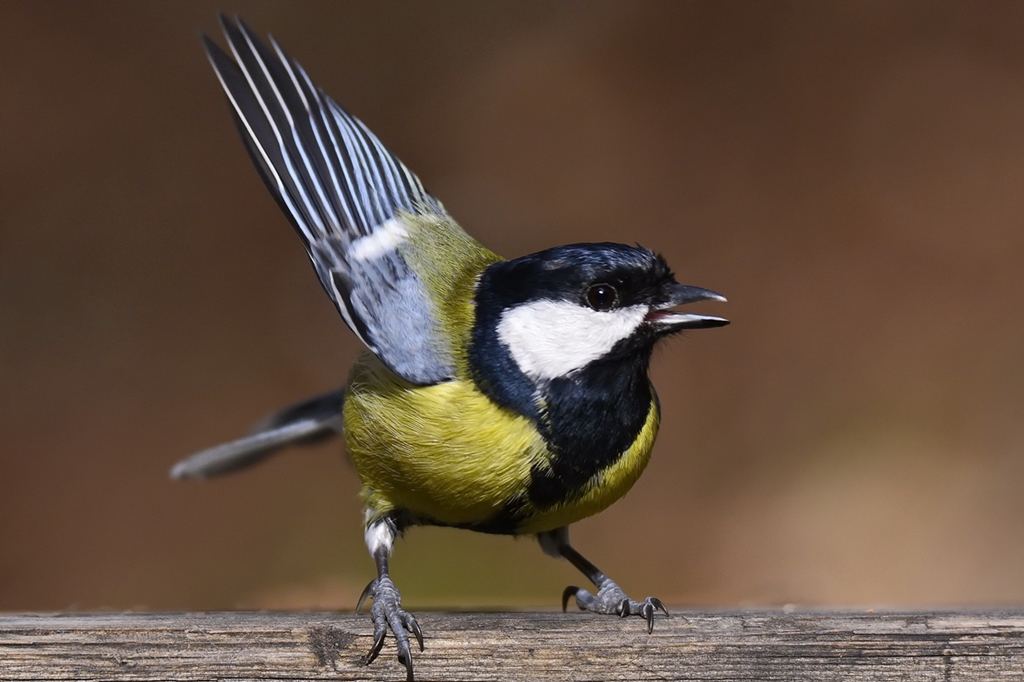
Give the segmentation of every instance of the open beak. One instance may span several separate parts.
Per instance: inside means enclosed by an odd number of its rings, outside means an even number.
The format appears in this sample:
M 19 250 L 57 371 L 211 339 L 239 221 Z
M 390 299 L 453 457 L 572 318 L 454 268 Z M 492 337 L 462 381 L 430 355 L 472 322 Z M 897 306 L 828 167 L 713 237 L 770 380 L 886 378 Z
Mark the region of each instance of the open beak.
M 644 320 L 652 324 L 659 333 L 666 333 L 689 329 L 696 329 L 718 327 L 729 324 L 729 320 L 719 317 L 679 312 L 670 309 L 686 304 L 706 300 L 711 300 L 725 302 L 726 298 L 720 294 L 710 290 L 688 285 L 674 284 L 665 302 L 653 305 Z

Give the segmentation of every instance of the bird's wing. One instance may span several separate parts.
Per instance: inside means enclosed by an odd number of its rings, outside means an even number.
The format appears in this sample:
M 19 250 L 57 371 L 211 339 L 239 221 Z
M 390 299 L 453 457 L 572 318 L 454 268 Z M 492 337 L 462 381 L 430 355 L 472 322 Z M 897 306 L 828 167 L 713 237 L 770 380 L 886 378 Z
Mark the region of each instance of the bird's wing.
M 349 328 L 396 374 L 415 384 L 431 384 L 453 377 L 455 351 L 443 330 L 426 279 L 434 279 L 421 262 L 415 271 L 400 247 L 419 220 L 444 221 L 446 229 L 475 244 L 448 216 L 440 202 L 425 191 L 419 179 L 360 122 L 317 88 L 302 68 L 271 39 L 272 51 L 239 19 L 236 24 L 221 15 L 221 24 L 234 60 L 206 36 L 202 36 L 207 54 L 229 99 L 243 139 L 268 188 L 301 237 L 322 284 Z

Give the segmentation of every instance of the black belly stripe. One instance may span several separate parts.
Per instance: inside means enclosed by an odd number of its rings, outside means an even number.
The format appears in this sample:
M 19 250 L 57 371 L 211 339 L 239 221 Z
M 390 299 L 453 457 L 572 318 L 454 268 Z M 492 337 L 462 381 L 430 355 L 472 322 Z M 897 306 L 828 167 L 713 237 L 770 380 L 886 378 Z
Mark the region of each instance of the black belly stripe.
M 548 384 L 544 393 L 545 409 L 532 419 L 546 441 L 551 456 L 547 466 L 534 466 L 522 496 L 508 501 L 501 510 L 489 518 L 455 526 L 485 533 L 517 535 L 521 525 L 531 514 L 577 498 L 595 475 L 617 461 L 634 443 L 645 425 L 651 408 L 658 409 L 657 398 L 647 378 L 647 356 L 594 364 L 569 378 L 556 379 Z M 420 517 L 416 523 L 445 525 L 434 520 Z
M 582 493 L 585 486 L 595 475 L 617 461 L 635 441 L 646 422 L 654 397 L 646 374 L 648 355 L 638 356 L 591 364 L 573 376 L 551 380 L 544 393 L 545 409 L 537 424 L 552 454 L 548 467 L 534 466 L 527 492 L 531 502 L 539 509 L 546 509 Z
M 551 455 L 547 466 L 534 466 L 523 498 L 510 499 L 498 513 L 486 520 L 460 526 L 480 532 L 499 534 L 517 534 L 520 526 L 535 510 L 543 511 L 564 502 L 578 498 L 595 475 L 614 463 L 633 445 L 646 423 L 651 409 L 658 409 L 657 398 L 647 377 L 647 356 L 592 365 L 569 378 L 555 379 L 545 388 L 545 408 L 535 422 L 546 442 Z

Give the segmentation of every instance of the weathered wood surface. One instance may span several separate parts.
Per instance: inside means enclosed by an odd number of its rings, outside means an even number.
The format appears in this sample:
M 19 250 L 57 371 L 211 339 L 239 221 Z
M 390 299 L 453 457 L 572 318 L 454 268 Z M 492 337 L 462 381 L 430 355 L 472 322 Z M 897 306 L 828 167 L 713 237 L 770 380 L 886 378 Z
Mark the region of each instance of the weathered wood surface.
M 436 680 L 907 680 L 915 682 L 963 680 L 1024 681 L 1024 610 L 992 612 L 886 613 L 826 612 L 674 612 L 670 620 L 659 616 L 652 636 L 639 618 L 625 620 L 578 613 L 420 613 L 418 618 L 426 637 L 426 650 L 414 657 L 417 681 Z M 233 612 L 168 614 L 0 614 L 0 680 L 255 680 L 260 679 L 405 680 L 405 671 L 396 660 L 393 640 L 388 642 L 379 660 L 367 668 L 360 660 L 371 644 L 369 618 L 350 614 Z

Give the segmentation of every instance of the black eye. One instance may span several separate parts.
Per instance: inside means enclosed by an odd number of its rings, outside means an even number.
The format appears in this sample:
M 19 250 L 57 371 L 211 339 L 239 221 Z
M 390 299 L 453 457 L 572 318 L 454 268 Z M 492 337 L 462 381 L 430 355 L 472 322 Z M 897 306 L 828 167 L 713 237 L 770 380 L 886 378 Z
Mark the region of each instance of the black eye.
M 587 294 L 587 301 L 590 307 L 599 311 L 607 310 L 613 307 L 617 302 L 617 294 L 616 290 L 613 286 L 606 284 L 595 284 L 588 289 Z

